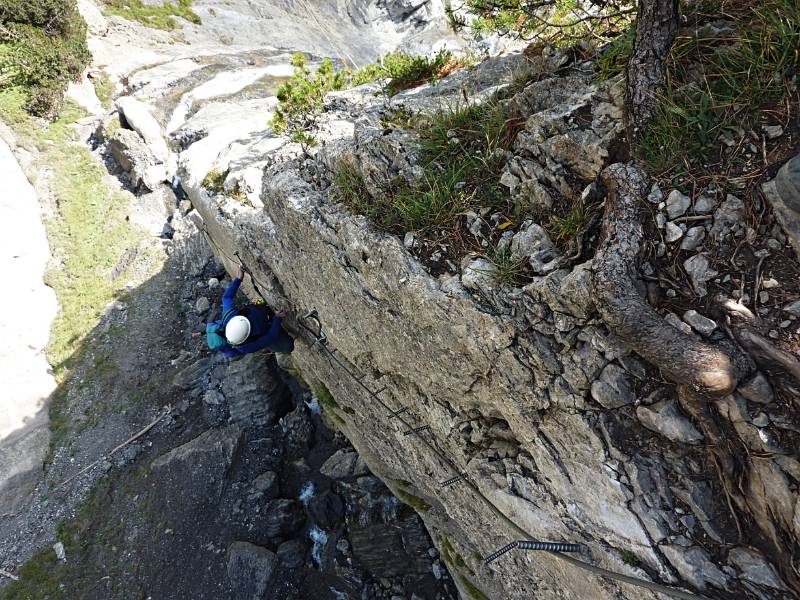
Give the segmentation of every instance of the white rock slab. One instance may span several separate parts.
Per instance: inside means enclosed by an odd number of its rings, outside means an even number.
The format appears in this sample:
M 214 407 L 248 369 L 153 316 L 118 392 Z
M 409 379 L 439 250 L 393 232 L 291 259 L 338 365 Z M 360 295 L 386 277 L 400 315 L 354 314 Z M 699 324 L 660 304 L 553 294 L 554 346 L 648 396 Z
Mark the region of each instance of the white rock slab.
M 43 283 L 43 277 L 50 254 L 37 197 L 7 144 L 0 139 L 0 171 L 3 175 L 4 192 L 0 200 L 0 224 L 4 225 L 0 239 L 0 278 L 3 282 L 4 293 L 0 295 L 0 379 L 4 382 L 0 397 L 0 515 L 11 514 L 25 502 L 36 484 L 49 442 L 47 402 L 56 385 L 43 351 L 49 339 L 51 324 L 59 308 L 54 291 Z

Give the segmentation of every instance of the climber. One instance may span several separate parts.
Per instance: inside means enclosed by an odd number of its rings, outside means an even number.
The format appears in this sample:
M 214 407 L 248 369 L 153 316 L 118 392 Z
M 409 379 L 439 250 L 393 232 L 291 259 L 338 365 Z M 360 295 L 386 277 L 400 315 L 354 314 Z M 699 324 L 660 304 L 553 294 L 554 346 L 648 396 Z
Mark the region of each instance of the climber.
M 206 334 L 209 347 L 215 351 L 221 351 L 227 358 L 234 358 L 264 349 L 279 353 L 292 353 L 295 341 L 281 328 L 282 319 L 286 317 L 286 311 L 279 311 L 272 314 L 272 310 L 264 303 L 251 304 L 241 307 L 236 307 L 234 297 L 244 277 L 244 270 L 240 267 L 236 277 L 224 292 L 222 299 L 222 319 L 206 324 Z M 220 334 L 224 331 L 224 337 Z

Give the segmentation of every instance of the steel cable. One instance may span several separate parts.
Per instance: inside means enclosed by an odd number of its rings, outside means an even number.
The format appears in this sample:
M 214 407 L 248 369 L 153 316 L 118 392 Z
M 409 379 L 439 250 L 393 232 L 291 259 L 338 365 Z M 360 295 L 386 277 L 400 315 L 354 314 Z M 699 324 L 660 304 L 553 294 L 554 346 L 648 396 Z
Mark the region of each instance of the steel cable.
M 453 472 L 453 476 L 445 482 L 447 486 L 462 481 L 486 506 L 495 516 L 504 522 L 525 540 L 514 541 L 486 557 L 483 562 L 487 565 L 508 552 L 515 549 L 547 551 L 556 557 L 584 570 L 599 576 L 671 596 L 683 600 L 705 600 L 704 597 L 675 588 L 620 573 L 590 564 L 564 553 L 577 551 L 581 545 L 539 541 L 497 507 L 457 465 L 434 445 L 423 433 L 431 431 L 429 426 L 417 427 L 403 416 L 409 412 L 406 406 L 394 410 L 377 395 L 387 388 L 381 388 L 376 394 L 363 383 L 364 376 L 358 376 L 338 358 L 336 349 L 330 349 L 316 311 L 312 311 L 298 319 L 298 324 L 315 338 L 315 343 L 327 357 L 329 361 L 333 361 L 350 376 L 353 381 L 388 413 L 388 420 L 396 419 L 404 429 L 404 435 L 415 437 L 427 448 L 448 468 Z M 245 265 L 238 253 L 233 256 L 226 252 L 217 244 L 204 224 L 201 230 L 211 246 L 230 261 L 239 263 L 243 270 L 250 274 L 256 290 L 257 280 L 253 273 Z M 312 317 L 318 324 L 317 332 L 303 322 Z

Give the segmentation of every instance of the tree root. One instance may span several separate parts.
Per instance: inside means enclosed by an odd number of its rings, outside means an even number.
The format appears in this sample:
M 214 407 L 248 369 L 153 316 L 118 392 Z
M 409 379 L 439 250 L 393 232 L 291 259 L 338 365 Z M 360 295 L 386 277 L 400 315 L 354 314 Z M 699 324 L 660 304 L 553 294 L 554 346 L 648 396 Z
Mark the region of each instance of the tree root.
M 733 393 L 739 382 L 754 372 L 755 364 L 781 368 L 800 381 L 800 362 L 794 356 L 775 347 L 757 330 L 758 320 L 746 307 L 724 298 L 717 301 L 727 314 L 727 326 L 734 340 L 712 345 L 680 331 L 664 321 L 637 290 L 637 257 L 644 237 L 637 213 L 649 189 L 650 179 L 638 164 L 611 164 L 601 175 L 607 191 L 602 239 L 594 261 L 594 291 L 596 307 L 609 329 L 638 354 L 659 368 L 668 379 L 677 384 L 678 400 L 684 411 L 691 416 L 705 436 L 707 450 L 716 469 L 739 534 L 739 542 L 758 546 L 776 564 L 785 582 L 796 592 L 800 591 L 800 580 L 792 562 L 797 543 L 787 525 L 776 520 L 770 497 L 767 493 L 753 494 L 754 486 L 762 485 L 759 465 L 753 462 L 748 450 L 739 448 L 738 434 L 726 433 L 712 414 L 710 401 L 720 400 Z
M 740 379 L 750 372 L 751 366 L 748 358 L 738 353 L 731 354 L 682 332 L 665 322 L 638 292 L 636 286 L 636 260 L 643 237 L 638 215 L 641 200 L 649 191 L 650 179 L 638 164 L 617 164 L 608 167 L 601 176 L 608 193 L 605 206 L 605 220 L 601 242 L 594 261 L 594 290 L 596 306 L 610 330 L 624 341 L 638 354 L 661 369 L 668 378 L 689 388 L 693 397 L 720 398 L 730 394 L 736 387 Z

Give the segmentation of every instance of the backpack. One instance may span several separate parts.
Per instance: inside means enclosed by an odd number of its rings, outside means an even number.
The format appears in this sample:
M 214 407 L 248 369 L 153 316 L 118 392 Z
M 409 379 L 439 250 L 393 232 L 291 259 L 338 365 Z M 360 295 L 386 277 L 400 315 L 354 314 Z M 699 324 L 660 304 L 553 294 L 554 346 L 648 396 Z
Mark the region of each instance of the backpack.
M 221 350 L 224 346 L 228 344 L 226 337 L 225 339 L 224 327 L 226 320 L 236 309 L 232 309 L 225 314 L 220 321 L 207 323 L 206 328 L 206 334 L 208 347 L 213 351 Z

